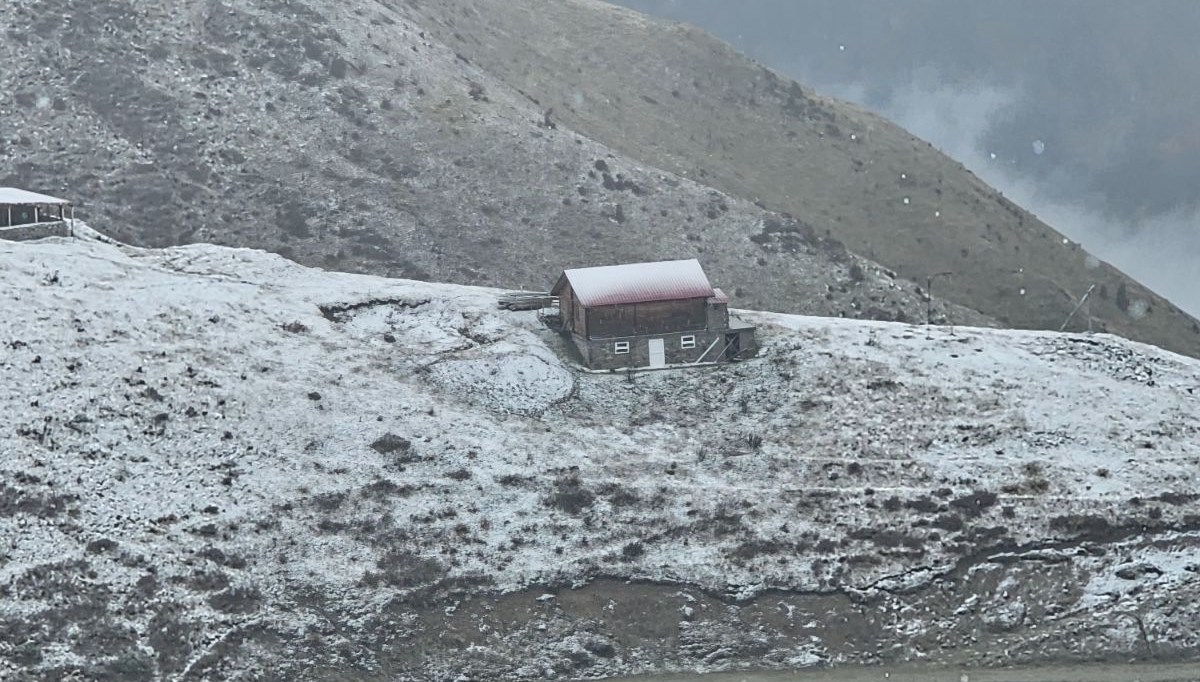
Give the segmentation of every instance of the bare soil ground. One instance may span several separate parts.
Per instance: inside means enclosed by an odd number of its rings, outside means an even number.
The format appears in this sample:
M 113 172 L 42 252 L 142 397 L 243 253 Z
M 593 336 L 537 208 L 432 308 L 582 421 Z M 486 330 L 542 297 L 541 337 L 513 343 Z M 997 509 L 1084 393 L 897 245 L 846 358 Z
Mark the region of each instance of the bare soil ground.
M 849 666 L 830 670 L 763 673 L 746 672 L 693 675 L 686 674 L 648 675 L 616 679 L 625 682 L 1197 682 L 1200 678 L 1200 667 L 1196 664 L 1144 664 L 1095 664 L 1059 665 L 1049 664 L 1040 666 L 998 669 L 966 668 L 962 669 L 928 666 L 885 666 L 871 667 Z

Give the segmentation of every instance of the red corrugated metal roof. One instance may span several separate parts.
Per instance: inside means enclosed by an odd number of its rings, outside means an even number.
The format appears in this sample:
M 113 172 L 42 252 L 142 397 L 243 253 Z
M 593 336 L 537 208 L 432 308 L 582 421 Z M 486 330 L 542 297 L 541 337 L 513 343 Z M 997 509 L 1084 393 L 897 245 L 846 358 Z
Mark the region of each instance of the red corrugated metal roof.
M 564 270 L 563 275 L 570 285 L 580 303 L 585 307 L 695 298 L 708 298 L 714 295 L 714 290 L 696 259 L 617 265 Z

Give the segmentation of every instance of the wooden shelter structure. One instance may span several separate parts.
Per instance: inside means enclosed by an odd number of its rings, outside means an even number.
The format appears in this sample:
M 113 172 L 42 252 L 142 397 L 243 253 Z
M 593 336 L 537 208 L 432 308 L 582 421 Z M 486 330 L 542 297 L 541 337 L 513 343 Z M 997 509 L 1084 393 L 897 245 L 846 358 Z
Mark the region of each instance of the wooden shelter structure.
M 0 187 L 0 227 L 11 227 L 49 222 L 61 222 L 73 219 L 73 206 L 69 201 L 51 196 L 15 188 Z
M 51 236 L 69 236 L 72 232 L 74 216 L 72 202 L 60 198 L 16 188 L 0 187 L 0 239 L 18 240 L 23 239 L 33 239 Z
M 656 368 L 716 363 L 755 354 L 754 327 L 730 321 L 727 295 L 711 285 L 698 260 L 684 260 L 628 264 L 564 270 L 550 293 L 558 299 L 562 331 L 569 334 L 590 369 Z

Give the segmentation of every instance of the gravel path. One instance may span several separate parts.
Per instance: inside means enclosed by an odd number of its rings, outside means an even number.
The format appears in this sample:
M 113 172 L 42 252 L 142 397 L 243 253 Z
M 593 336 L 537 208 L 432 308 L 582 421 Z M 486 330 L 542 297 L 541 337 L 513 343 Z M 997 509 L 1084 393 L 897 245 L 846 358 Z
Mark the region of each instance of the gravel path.
M 848 667 L 815 671 L 750 673 L 688 674 L 657 676 L 643 676 L 617 679 L 644 682 L 875 682 L 880 681 L 897 682 L 1200 682 L 1200 662 L 1177 664 L 1107 664 L 1033 667 L 1001 670 L 944 670 L 922 667 Z

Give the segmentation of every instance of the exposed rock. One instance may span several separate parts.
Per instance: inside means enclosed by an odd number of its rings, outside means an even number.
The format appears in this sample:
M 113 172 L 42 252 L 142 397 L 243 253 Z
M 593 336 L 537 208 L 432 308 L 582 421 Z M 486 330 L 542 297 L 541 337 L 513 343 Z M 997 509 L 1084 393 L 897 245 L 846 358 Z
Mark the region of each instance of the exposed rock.
M 1021 626 L 1025 621 L 1027 609 L 1023 601 L 1016 599 L 993 605 L 983 612 L 983 622 L 991 632 L 1009 632 Z
M 1152 564 L 1146 563 L 1135 563 L 1118 568 L 1115 572 L 1116 576 L 1124 580 L 1136 580 L 1140 578 L 1153 576 L 1154 577 L 1162 575 L 1163 571 Z

